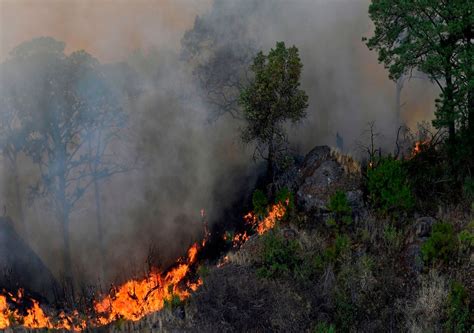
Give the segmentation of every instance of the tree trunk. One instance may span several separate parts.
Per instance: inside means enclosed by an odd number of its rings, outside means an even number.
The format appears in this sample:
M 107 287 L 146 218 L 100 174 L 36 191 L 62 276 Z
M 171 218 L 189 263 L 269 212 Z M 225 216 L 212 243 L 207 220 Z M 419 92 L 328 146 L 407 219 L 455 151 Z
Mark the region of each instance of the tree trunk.
M 444 107 L 445 116 L 447 119 L 448 130 L 449 138 L 448 138 L 450 143 L 453 144 L 455 143 L 455 127 L 454 100 L 453 102 L 454 96 L 454 87 L 450 70 L 448 70 L 446 76 L 446 85 L 443 109 Z
M 274 160 L 275 156 L 273 138 L 270 143 L 269 142 L 267 161 L 267 184 L 269 184 L 273 183 L 274 173 Z
M 395 108 L 397 125 L 401 125 L 401 95 L 404 83 L 404 78 L 402 75 L 396 82 L 396 103 Z
M 27 242 L 29 237 L 28 228 L 24 217 L 23 204 L 23 200 L 22 200 L 20 184 L 17 165 L 16 161 L 16 157 L 15 156 L 12 162 L 12 166 L 13 178 L 15 190 L 15 197 L 18 216 L 18 219 L 24 234 L 24 238 Z
M 102 213 L 101 208 L 100 191 L 99 184 L 97 179 L 94 179 L 94 192 L 96 208 L 96 217 L 98 241 L 101 260 L 101 264 L 100 270 L 101 268 L 100 277 L 103 283 L 105 276 L 105 267 L 106 257 L 104 243 L 104 235 L 102 221 Z

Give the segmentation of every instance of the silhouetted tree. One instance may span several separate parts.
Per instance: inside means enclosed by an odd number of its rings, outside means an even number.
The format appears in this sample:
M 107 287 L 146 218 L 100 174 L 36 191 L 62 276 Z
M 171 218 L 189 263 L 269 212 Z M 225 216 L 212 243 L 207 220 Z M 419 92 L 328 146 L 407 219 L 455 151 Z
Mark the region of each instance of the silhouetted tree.
M 7 66 L 0 66 L 0 150 L 3 158 L 7 163 L 8 168 L 13 184 L 15 207 L 17 212 L 19 221 L 22 228 L 26 235 L 28 235 L 26 223 L 24 216 L 22 190 L 20 185 L 19 168 L 19 155 L 23 149 L 24 141 L 24 128 L 11 102 L 13 92 L 8 88 L 12 88 L 8 84 L 7 80 L 12 74 Z
M 187 31 L 182 40 L 182 57 L 192 65 L 194 69 L 193 73 L 203 91 L 203 100 L 209 104 L 211 111 L 211 119 L 213 120 L 224 114 L 229 114 L 234 117 L 238 118 L 242 117 L 239 99 L 240 92 L 249 81 L 248 70 L 257 51 L 256 44 L 247 34 L 247 22 L 235 18 L 240 16 L 229 9 L 232 3 L 226 2 L 215 2 L 210 13 L 202 17 L 196 17 L 193 28 Z M 258 2 L 250 1 L 240 9 L 244 9 L 242 15 L 252 11 L 252 7 L 258 6 Z M 239 10 L 239 6 L 234 9 Z
M 8 84 L 15 88 L 11 95 L 11 102 L 23 126 L 23 151 L 39 167 L 40 179 L 37 184 L 31 187 L 32 198 L 42 195 L 51 199 L 58 217 L 61 222 L 64 245 L 64 271 L 66 280 L 72 282 L 71 250 L 69 237 L 70 215 L 77 203 L 84 195 L 90 186 L 94 186 L 98 218 L 99 246 L 102 242 L 99 181 L 125 169 L 116 157 L 112 156 L 109 147 L 111 140 L 118 135 L 118 130 L 123 126 L 125 119 L 116 97 L 111 93 L 101 72 L 98 61 L 82 50 L 67 56 L 63 53 L 64 44 L 53 39 L 42 37 L 22 44 L 12 51 L 6 65 L 17 71 Z
M 379 59 L 389 70 L 391 79 L 397 80 L 414 70 L 425 73 L 439 86 L 441 93 L 434 123 L 435 127 L 447 127 L 450 141 L 455 142 L 457 129 L 465 130 L 469 133 L 474 133 L 474 9 L 474 3 L 470 0 L 452 0 L 448 1 L 430 0 L 403 1 L 399 0 L 373 0 L 369 8 L 369 14 L 375 25 L 375 34 L 367 42 L 368 48 L 377 50 L 379 54 Z
M 254 77 L 248 86 L 241 91 L 240 99 L 246 124 L 242 131 L 242 138 L 245 143 L 256 142 L 256 150 L 267 162 L 267 176 L 269 182 L 273 182 L 275 164 L 286 148 L 287 139 L 284 126 L 288 120 L 295 123 L 302 119 L 305 115 L 305 111 L 308 106 L 308 97 L 304 91 L 300 89 L 300 74 L 303 66 L 298 53 L 298 49 L 294 46 L 287 48 L 283 42 L 278 42 L 275 47 L 266 55 L 261 52 L 257 54 L 251 67 Z

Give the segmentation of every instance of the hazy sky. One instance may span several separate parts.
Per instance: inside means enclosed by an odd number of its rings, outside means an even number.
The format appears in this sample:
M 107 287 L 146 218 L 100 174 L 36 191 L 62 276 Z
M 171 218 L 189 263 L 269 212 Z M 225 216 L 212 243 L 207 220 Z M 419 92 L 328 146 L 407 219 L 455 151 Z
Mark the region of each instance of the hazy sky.
M 103 62 L 108 62 L 120 60 L 136 48 L 155 46 L 159 48 L 163 46 L 178 48 L 181 37 L 185 30 L 192 27 L 196 15 L 200 15 L 210 7 L 212 0 L 54 0 L 0 0 L 0 61 L 4 60 L 9 51 L 20 43 L 38 36 L 50 36 L 66 42 L 67 52 L 81 49 L 85 49 Z

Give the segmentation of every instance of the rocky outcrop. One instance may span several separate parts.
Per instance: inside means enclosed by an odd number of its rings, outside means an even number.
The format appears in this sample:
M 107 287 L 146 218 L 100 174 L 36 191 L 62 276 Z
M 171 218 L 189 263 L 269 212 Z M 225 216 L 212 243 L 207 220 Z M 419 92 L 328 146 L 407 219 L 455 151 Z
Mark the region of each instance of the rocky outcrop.
M 345 192 L 350 205 L 355 215 L 360 216 L 364 214 L 365 207 L 361 188 L 361 176 L 359 164 L 349 156 L 343 155 L 327 146 L 317 146 L 307 154 L 298 172 L 296 180 L 296 196 L 298 205 L 304 212 L 311 213 L 323 213 L 328 212 L 328 206 L 330 198 L 336 191 L 341 191 Z
M 44 297 L 51 301 L 53 300 L 55 292 L 59 291 L 58 284 L 50 271 L 34 251 L 18 235 L 14 229 L 11 219 L 7 217 L 0 217 L 0 289 L 15 290 L 20 287 Z

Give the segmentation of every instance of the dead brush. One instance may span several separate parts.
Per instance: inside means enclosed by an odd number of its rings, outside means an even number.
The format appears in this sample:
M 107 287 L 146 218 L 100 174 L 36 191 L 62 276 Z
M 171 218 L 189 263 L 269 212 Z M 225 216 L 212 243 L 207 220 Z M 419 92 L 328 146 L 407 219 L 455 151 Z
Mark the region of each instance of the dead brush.
M 443 276 L 439 275 L 436 271 L 432 270 L 427 276 L 422 278 L 421 287 L 418 293 L 413 301 L 406 304 L 400 304 L 404 309 L 404 313 L 406 321 L 406 329 L 410 332 L 416 333 L 420 332 L 435 332 L 442 331 L 441 321 L 444 316 L 445 304 L 448 296 L 449 290 L 447 283 Z
M 361 173 L 361 166 L 359 162 L 355 160 L 352 156 L 345 154 L 341 153 L 338 149 L 332 148 L 331 149 L 331 157 L 335 159 L 343 168 L 345 172 L 346 173 L 350 175 L 359 176 Z

